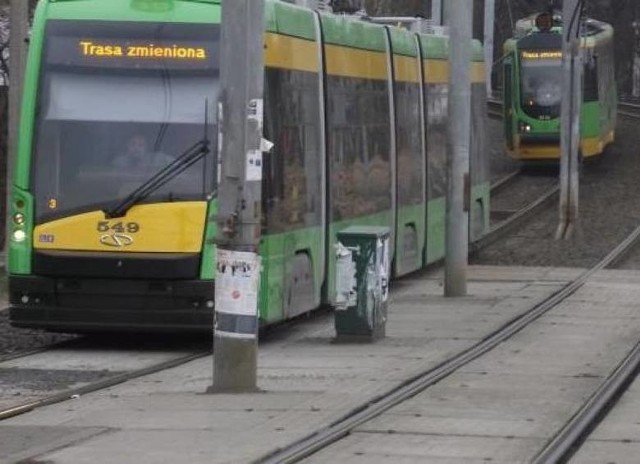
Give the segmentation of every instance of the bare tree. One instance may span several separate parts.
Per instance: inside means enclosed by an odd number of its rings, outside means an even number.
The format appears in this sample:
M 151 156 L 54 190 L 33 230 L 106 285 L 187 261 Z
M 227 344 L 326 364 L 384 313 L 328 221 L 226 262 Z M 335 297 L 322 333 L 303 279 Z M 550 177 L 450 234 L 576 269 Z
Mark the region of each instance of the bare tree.
M 0 86 L 6 85 L 9 71 L 8 60 L 9 27 L 9 7 L 0 3 Z
M 430 13 L 430 2 L 426 2 L 425 0 L 366 0 L 367 12 L 373 16 L 385 16 L 389 15 L 408 16 L 418 16 L 429 17 Z

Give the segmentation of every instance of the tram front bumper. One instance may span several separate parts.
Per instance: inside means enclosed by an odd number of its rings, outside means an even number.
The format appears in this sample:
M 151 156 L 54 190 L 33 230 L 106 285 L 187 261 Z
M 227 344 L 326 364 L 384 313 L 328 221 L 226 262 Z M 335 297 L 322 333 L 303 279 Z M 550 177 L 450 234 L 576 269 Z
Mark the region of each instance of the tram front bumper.
M 184 332 L 211 331 L 213 326 L 214 300 L 215 288 L 213 280 L 186 280 L 172 281 L 53 278 L 33 276 L 9 276 L 10 323 L 16 327 L 42 329 L 63 332 L 122 331 L 153 332 Z

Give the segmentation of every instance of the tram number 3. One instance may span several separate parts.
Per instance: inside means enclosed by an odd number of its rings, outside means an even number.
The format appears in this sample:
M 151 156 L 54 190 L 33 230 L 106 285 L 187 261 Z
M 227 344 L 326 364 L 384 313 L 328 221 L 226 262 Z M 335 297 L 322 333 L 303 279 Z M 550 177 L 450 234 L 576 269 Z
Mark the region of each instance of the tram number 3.
M 140 232 L 140 224 L 133 222 L 126 223 L 120 222 L 113 224 L 106 221 L 99 221 L 97 227 L 98 232 L 106 233 L 105 232 L 125 233 L 129 233 L 134 234 Z

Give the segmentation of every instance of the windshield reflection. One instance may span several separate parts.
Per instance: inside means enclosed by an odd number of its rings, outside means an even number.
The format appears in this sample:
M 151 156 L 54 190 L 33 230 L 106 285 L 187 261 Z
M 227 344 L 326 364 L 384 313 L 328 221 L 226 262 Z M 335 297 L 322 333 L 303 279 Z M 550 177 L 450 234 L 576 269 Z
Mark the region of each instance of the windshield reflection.
M 113 207 L 178 157 L 185 149 L 205 137 L 216 147 L 215 112 L 218 89 L 218 69 L 210 64 L 153 61 L 117 63 L 110 61 L 88 61 L 80 55 L 65 63 L 61 52 L 78 43 L 79 22 L 71 25 L 54 23 L 50 29 L 56 33 L 49 41 L 41 78 L 32 169 L 35 197 L 36 221 L 40 223 L 74 214 Z M 215 189 L 215 153 L 210 153 L 145 198 L 144 202 L 162 202 L 206 199 Z M 140 41 L 143 34 L 195 34 L 194 28 L 187 29 L 174 25 L 155 30 L 152 25 L 129 24 L 117 29 L 101 23 L 96 26 L 106 33 L 133 36 Z M 212 44 L 206 50 L 216 50 Z
M 561 101 L 562 97 L 561 90 L 561 62 L 558 60 L 538 60 L 534 61 L 522 60 L 522 105 L 525 112 L 532 117 L 546 116 L 551 118 L 555 118 L 559 116 Z

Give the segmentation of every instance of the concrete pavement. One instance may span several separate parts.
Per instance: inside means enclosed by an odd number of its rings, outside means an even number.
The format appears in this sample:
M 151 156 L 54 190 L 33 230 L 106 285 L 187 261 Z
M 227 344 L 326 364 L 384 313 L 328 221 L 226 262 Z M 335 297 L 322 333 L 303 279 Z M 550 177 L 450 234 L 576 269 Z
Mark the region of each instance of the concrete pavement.
M 471 267 L 468 297 L 444 299 L 440 274 L 428 273 L 398 282 L 392 292 L 386 338 L 374 344 L 334 345 L 333 319 L 330 314 L 312 318 L 260 341 L 259 384 L 263 393 L 240 395 L 208 395 L 203 393 L 212 382 L 212 359 L 204 359 L 64 403 L 44 408 L 0 423 L 0 462 L 15 462 L 25 458 L 48 463 L 249 463 L 338 419 L 416 375 L 437 365 L 452 354 L 471 346 L 551 294 L 582 271 L 572 269 Z M 611 367 L 640 336 L 640 320 L 635 309 L 640 298 L 640 272 L 604 271 L 559 307 L 492 351 L 428 390 L 355 431 L 350 437 L 309 458 L 308 462 L 400 463 L 435 462 L 528 462 L 555 429 L 563 424 Z

